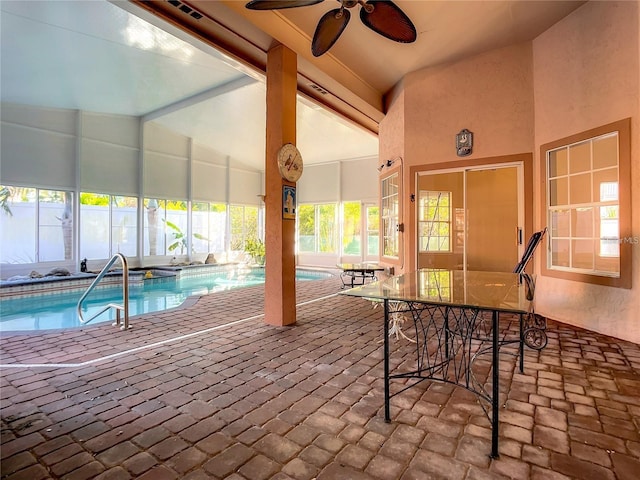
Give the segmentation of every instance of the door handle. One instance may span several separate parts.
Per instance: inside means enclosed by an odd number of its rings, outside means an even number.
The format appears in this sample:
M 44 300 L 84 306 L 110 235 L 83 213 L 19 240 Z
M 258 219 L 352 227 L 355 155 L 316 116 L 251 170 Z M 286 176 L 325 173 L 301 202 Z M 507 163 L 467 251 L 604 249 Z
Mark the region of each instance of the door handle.
M 522 245 L 523 243 L 523 229 L 519 227 L 517 227 L 517 237 L 518 245 Z

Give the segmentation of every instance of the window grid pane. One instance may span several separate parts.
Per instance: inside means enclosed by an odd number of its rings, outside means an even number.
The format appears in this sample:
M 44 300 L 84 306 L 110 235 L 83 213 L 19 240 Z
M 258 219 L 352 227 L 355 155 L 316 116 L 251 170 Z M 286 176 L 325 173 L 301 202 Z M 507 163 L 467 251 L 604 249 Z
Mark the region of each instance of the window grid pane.
M 451 192 L 429 191 L 420 191 L 419 196 L 419 252 L 451 252 L 451 224 L 452 220 L 451 201 Z
M 619 225 L 618 167 L 617 132 L 547 152 L 547 204 L 551 253 L 548 258 L 548 268 L 606 276 L 618 277 L 620 272 Z
M 396 173 L 382 180 L 382 197 L 381 201 L 382 211 L 383 251 L 384 256 L 397 258 L 399 254 L 399 249 L 398 214 L 399 210 L 398 185 L 398 174 Z

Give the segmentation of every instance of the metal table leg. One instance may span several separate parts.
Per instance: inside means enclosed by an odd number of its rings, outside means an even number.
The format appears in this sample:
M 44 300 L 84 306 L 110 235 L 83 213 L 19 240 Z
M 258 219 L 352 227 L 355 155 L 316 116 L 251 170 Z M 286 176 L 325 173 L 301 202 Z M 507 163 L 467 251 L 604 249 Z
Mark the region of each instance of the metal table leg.
M 492 396 L 491 400 L 492 408 L 492 435 L 491 458 L 499 458 L 498 445 L 499 415 L 499 329 L 499 313 L 495 309 L 492 313 L 492 370 Z
M 519 363 L 520 373 L 524 373 L 524 324 L 523 326 L 524 320 L 524 316 L 521 312 L 519 315 Z
M 384 375 L 384 391 L 385 413 L 385 422 L 389 423 L 391 421 L 390 414 L 390 398 L 389 355 L 389 300 L 385 298 L 384 303 Z

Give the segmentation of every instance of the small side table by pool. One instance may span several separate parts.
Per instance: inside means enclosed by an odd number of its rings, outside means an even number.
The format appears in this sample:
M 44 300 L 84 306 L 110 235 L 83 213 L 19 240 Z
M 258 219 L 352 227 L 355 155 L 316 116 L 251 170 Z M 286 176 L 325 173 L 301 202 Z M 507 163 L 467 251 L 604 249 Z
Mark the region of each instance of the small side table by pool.
M 343 263 L 336 266 L 343 271 L 340 275 L 343 284 L 342 288 L 349 286 L 352 288 L 359 285 L 363 285 L 368 282 L 377 280 L 376 272 L 384 271 L 384 268 L 377 264 L 373 263 Z

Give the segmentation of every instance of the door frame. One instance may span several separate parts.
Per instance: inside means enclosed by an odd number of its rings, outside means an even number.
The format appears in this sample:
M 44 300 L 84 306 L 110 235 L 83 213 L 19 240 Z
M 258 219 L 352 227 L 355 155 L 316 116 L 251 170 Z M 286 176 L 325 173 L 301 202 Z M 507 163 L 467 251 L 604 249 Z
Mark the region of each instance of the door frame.
M 534 231 L 533 222 L 533 153 L 528 153 L 521 154 L 462 160 L 450 162 L 417 165 L 410 168 L 411 190 L 408 196 L 408 211 L 405 218 L 405 222 L 409 227 L 406 233 L 404 252 L 407 260 L 406 264 L 412 270 L 416 270 L 418 263 L 418 250 L 417 240 L 418 236 L 417 223 L 417 187 L 419 174 L 448 172 L 474 169 L 493 166 L 495 167 L 508 166 L 508 164 L 521 164 L 523 177 L 521 190 L 524 218 L 523 245 Z

